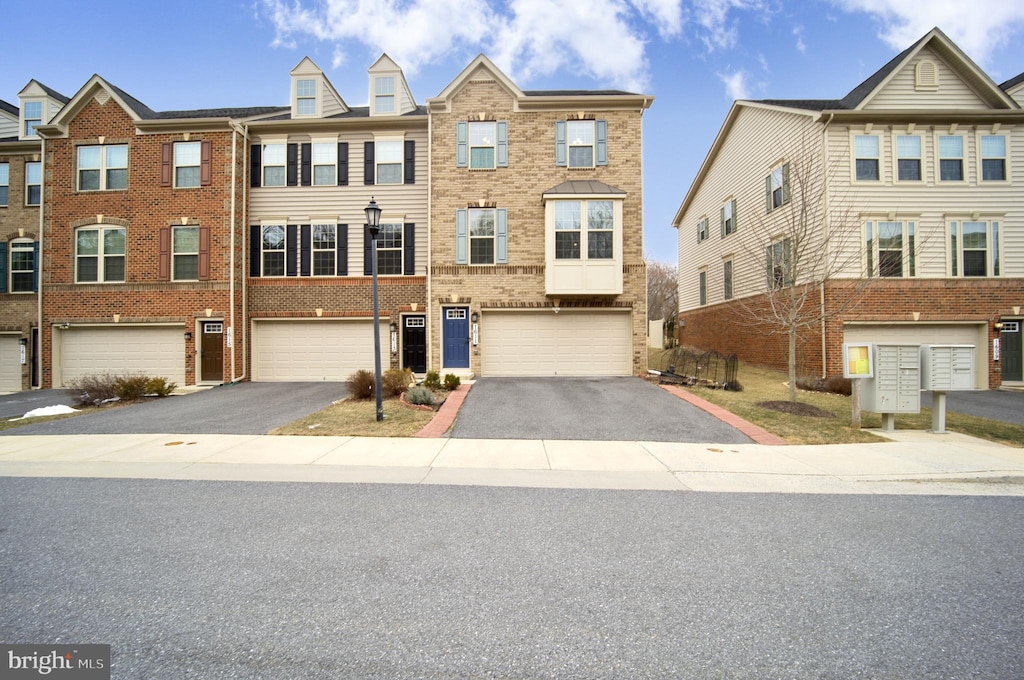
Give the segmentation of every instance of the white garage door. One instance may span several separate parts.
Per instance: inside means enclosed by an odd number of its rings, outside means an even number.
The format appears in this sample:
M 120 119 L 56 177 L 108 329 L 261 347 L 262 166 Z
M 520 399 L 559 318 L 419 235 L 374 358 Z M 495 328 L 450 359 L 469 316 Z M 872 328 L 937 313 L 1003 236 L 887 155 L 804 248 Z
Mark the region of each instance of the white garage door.
M 21 377 L 22 369 L 20 362 L 20 348 L 18 336 L 0 335 L 0 393 L 18 391 L 22 389 Z
M 844 342 L 906 344 L 924 345 L 929 344 L 975 345 L 975 389 L 988 389 L 988 346 L 986 325 L 982 324 L 909 324 L 848 325 L 844 326 Z
M 112 373 L 118 375 L 126 373 L 140 373 L 157 377 L 164 377 L 180 385 L 185 385 L 185 343 L 183 326 L 126 326 L 122 327 L 75 327 L 53 331 L 58 345 L 60 368 L 56 382 L 63 386 L 73 379 L 92 374 Z
M 486 312 L 480 321 L 482 352 L 482 374 L 489 376 L 596 376 L 630 375 L 632 371 L 632 329 L 630 313 L 561 311 L 558 315 L 547 309 L 542 312 Z
M 253 321 L 253 381 L 345 381 L 358 369 L 374 371 L 373 349 L 374 345 L 372 320 L 346 321 Z M 387 324 L 381 322 L 381 362 L 384 369 L 388 367 L 389 332 Z

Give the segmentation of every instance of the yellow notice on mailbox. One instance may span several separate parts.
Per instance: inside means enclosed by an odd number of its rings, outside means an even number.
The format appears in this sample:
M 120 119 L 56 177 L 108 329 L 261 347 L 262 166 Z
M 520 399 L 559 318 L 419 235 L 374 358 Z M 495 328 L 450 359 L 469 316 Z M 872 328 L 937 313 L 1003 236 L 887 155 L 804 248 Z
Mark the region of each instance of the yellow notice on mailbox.
M 873 371 L 872 348 L 870 343 L 846 343 L 843 347 L 843 355 L 844 377 L 849 378 L 868 378 L 873 377 Z

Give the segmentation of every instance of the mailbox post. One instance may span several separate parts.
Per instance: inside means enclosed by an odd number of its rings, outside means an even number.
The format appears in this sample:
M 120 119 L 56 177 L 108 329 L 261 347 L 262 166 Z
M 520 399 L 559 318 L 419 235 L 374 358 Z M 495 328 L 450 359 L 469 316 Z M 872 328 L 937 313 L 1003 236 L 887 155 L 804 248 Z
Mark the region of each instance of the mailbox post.
M 921 347 L 922 389 L 933 391 L 932 415 L 932 433 L 945 433 L 946 397 L 948 391 L 973 390 L 975 385 L 974 362 L 975 345 L 925 345 Z

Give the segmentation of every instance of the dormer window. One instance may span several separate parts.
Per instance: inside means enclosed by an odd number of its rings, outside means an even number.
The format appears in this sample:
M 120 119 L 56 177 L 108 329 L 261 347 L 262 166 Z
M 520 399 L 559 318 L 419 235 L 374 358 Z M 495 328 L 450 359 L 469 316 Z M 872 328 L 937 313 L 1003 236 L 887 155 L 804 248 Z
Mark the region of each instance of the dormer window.
M 31 137 L 38 136 L 34 128 L 42 123 L 43 102 L 39 101 L 27 101 L 23 103 L 24 133 L 26 137 Z
M 316 80 L 310 79 L 301 79 L 296 81 L 296 97 L 297 105 L 296 110 L 298 115 L 309 116 L 314 116 L 317 112 L 317 85 Z
M 391 77 L 377 77 L 374 79 L 375 85 L 375 113 L 393 113 L 396 111 L 395 98 L 395 79 L 392 75 Z

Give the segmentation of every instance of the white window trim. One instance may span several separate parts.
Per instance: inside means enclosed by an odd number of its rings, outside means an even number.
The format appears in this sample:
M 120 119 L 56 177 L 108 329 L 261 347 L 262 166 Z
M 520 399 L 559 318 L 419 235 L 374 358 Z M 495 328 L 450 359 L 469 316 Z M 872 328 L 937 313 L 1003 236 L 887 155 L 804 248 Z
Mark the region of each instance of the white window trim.
M 566 123 L 566 167 L 569 169 L 591 169 L 596 167 L 597 161 L 597 128 L 595 120 L 568 120 Z M 582 124 L 588 124 L 591 130 L 591 142 L 588 144 L 583 143 L 575 144 L 570 133 L 572 126 Z M 572 165 L 572 148 L 580 148 L 587 147 L 591 149 L 591 165 Z
M 990 215 L 946 215 L 944 222 L 945 228 L 944 235 L 947 258 L 946 265 L 946 273 L 950 278 L 959 279 L 973 279 L 1000 278 L 1004 277 L 1006 268 L 1004 240 L 1006 214 Z M 986 226 L 986 276 L 964 276 L 963 241 L 963 222 L 984 222 Z M 957 274 L 952 273 L 953 254 L 950 240 L 951 234 L 951 226 L 955 222 L 957 226 L 957 250 L 956 254 L 957 268 Z M 993 274 L 995 253 L 999 252 L 1000 270 L 999 274 Z M 998 232 L 995 239 L 992 234 L 993 222 L 998 225 Z
M 497 168 L 497 158 L 498 148 L 497 141 L 498 123 L 495 121 L 468 121 L 467 130 L 467 147 L 468 151 L 467 166 L 470 170 L 492 170 Z M 481 126 L 484 125 L 490 125 L 493 132 L 491 144 L 473 144 L 473 136 L 472 131 L 474 126 Z M 481 149 L 488 148 L 492 150 L 492 164 L 489 166 L 473 166 L 473 152 L 474 148 Z
M 42 173 L 43 171 L 41 162 L 37 161 L 32 161 L 24 163 L 25 183 L 25 187 L 24 204 L 27 206 L 41 206 L 42 200 Z M 33 165 L 39 166 L 40 177 L 40 181 L 37 185 L 29 182 L 29 166 Z M 30 193 L 30 187 L 34 186 L 40 186 L 40 201 L 37 203 L 29 203 Z
M 701 243 L 709 239 L 709 219 L 706 215 L 698 220 L 698 243 Z
M 730 196 L 723 202 L 722 209 L 728 213 L 725 219 L 722 228 L 723 232 L 723 238 L 735 233 L 736 233 L 736 228 L 735 224 L 736 220 L 736 216 L 732 213 L 734 196 Z M 731 226 L 728 225 L 731 221 Z
M 977 184 L 991 185 L 1006 184 L 1011 183 L 1011 139 L 1009 133 L 1001 130 L 991 131 L 986 131 L 978 130 L 976 136 Z M 1001 136 L 1004 140 L 1004 156 L 1002 156 L 1004 169 L 1004 178 L 1001 180 L 988 180 L 984 179 L 984 172 L 983 163 L 986 157 L 983 156 L 982 146 L 983 138 L 987 136 Z
M 884 169 L 885 165 L 883 161 L 884 151 L 883 136 L 879 133 L 863 131 L 851 131 L 850 138 L 850 156 L 851 160 L 850 169 L 850 173 L 851 182 L 859 184 L 878 184 L 884 181 Z M 858 158 L 856 148 L 856 143 L 857 137 L 868 136 L 876 138 L 878 142 L 878 157 L 869 157 L 865 156 L 864 159 L 874 158 L 877 162 L 878 166 L 878 179 L 858 179 L 857 174 L 857 162 Z
M 127 254 L 128 248 L 126 227 L 96 224 L 76 228 L 72 233 L 74 240 L 74 275 L 76 284 L 89 285 L 95 285 L 125 283 L 127 278 Z M 124 259 L 125 271 L 125 278 L 118 280 L 107 280 L 105 276 L 105 260 L 107 256 L 104 251 L 104 233 L 111 230 L 119 230 L 125 232 L 125 253 L 118 255 Z M 79 270 L 78 263 L 80 256 L 78 252 L 78 235 L 79 231 L 98 231 L 97 248 L 97 254 L 83 257 L 97 257 L 97 279 L 93 281 L 80 281 L 78 277 Z
M 387 276 L 399 276 L 404 274 L 404 222 L 394 217 L 390 217 L 386 218 L 382 216 L 380 222 L 381 232 L 385 225 L 397 225 L 400 242 L 399 247 L 381 247 L 381 241 L 382 233 L 378 234 L 377 245 L 377 256 L 378 260 L 377 265 L 378 271 L 378 275 Z M 380 252 L 394 252 L 399 252 L 399 270 L 397 274 L 382 274 L 380 270 Z
M 7 196 L 6 201 L 0 202 L 0 206 L 5 207 L 9 206 L 10 196 L 10 162 L 1 162 L 0 166 L 5 167 L 7 171 L 7 175 L 6 182 L 0 185 L 7 188 Z
M 968 181 L 968 140 L 967 135 L 963 133 L 950 131 L 942 132 L 937 131 L 933 137 L 933 142 L 935 153 L 935 161 L 934 165 L 935 179 L 935 184 L 940 185 L 947 185 L 966 184 Z M 960 180 L 942 180 L 942 160 L 947 159 L 941 155 L 940 145 L 942 137 L 959 137 L 961 141 L 962 153 L 960 158 L 961 164 L 961 174 L 962 176 Z
M 287 276 L 288 267 L 287 258 L 287 223 L 278 221 L 266 222 L 261 223 L 260 234 L 260 278 L 283 278 Z M 269 227 L 279 227 L 283 230 L 282 245 L 281 249 L 269 249 L 264 247 L 264 230 Z M 265 253 L 282 253 L 282 274 L 266 275 L 266 266 Z
M 295 117 L 310 118 L 320 117 L 322 109 L 321 100 L 321 84 L 318 78 L 314 77 L 294 77 L 294 85 Z M 315 92 L 312 96 L 304 95 L 300 95 L 298 91 L 300 81 L 309 81 L 313 83 Z M 301 113 L 299 104 L 302 101 L 312 99 L 314 102 L 314 111 L 311 113 Z
M 171 281 L 195 281 L 199 280 L 198 269 L 199 271 L 199 238 L 200 230 L 199 226 L 193 225 L 188 225 L 184 226 L 172 226 L 170 235 L 171 239 Z M 182 229 L 194 229 L 196 232 L 196 250 L 193 252 L 176 252 L 175 245 L 174 232 Z M 192 278 L 177 278 L 176 271 L 175 261 L 178 256 L 194 256 L 196 260 L 196 277 Z
M 338 241 L 339 235 L 338 224 L 336 219 L 319 219 L 311 221 L 310 230 L 310 276 L 315 277 L 323 278 L 337 276 Z M 330 248 L 318 248 L 314 239 L 314 229 L 319 226 L 325 226 L 332 227 L 334 231 L 334 246 Z M 316 274 L 316 252 L 328 252 L 332 253 L 333 266 L 329 274 Z
M 374 183 L 383 186 L 398 186 L 404 184 L 404 148 L 405 136 L 392 136 L 375 135 L 374 140 Z M 379 144 L 383 142 L 385 143 L 390 142 L 398 143 L 400 152 L 398 165 L 399 167 L 399 178 L 397 182 L 381 182 L 379 176 L 379 168 L 382 164 L 380 160 Z M 385 163 L 389 165 L 392 163 Z
M 398 101 L 399 79 L 395 74 L 389 75 L 375 75 L 372 80 L 371 100 L 374 113 L 384 115 L 398 115 Z M 377 85 L 378 81 L 391 79 L 393 85 L 391 94 L 384 93 L 380 95 L 377 91 Z M 382 110 L 378 107 L 378 97 L 390 97 L 392 102 L 392 107 L 390 111 Z
M 899 131 L 893 130 L 891 142 L 893 153 L 891 172 L 895 182 L 901 184 L 905 184 L 924 183 L 926 178 L 926 158 L 927 152 L 925 142 L 925 135 L 919 132 Z M 899 137 L 917 137 L 920 147 L 920 155 L 913 157 L 903 157 L 899 155 Z M 899 173 L 899 161 L 905 158 L 907 160 L 918 160 L 920 179 L 901 179 Z
M 557 263 L 608 263 L 621 261 L 622 239 L 622 200 L 606 196 L 593 196 L 576 198 L 562 198 L 552 201 L 553 207 L 551 213 L 552 260 Z M 555 233 L 573 230 L 558 230 L 556 227 L 557 203 L 580 203 L 580 227 L 579 248 L 580 254 L 578 258 L 556 258 Z M 612 204 L 612 229 L 589 229 L 589 214 L 588 205 L 593 202 L 608 202 Z M 607 258 L 589 258 L 589 237 L 591 232 L 602 233 L 612 232 L 612 256 Z
M 75 170 L 76 190 L 83 193 L 93 193 L 107 191 L 127 191 L 128 154 L 128 143 L 118 144 L 88 144 L 75 146 L 75 158 L 76 166 Z M 83 169 L 80 165 L 80 149 L 98 148 L 100 152 L 100 163 L 98 168 L 90 168 L 86 169 L 99 171 L 99 187 L 95 189 L 82 189 L 81 184 L 81 173 Z M 107 149 L 122 147 L 126 150 L 126 165 L 122 168 L 108 168 L 107 163 Z M 112 189 L 107 186 L 107 172 L 112 169 L 122 169 L 126 171 L 126 186 L 122 188 L 116 188 Z
M 8 280 L 8 284 L 7 289 L 8 293 L 17 295 L 26 294 L 32 294 L 35 279 L 39 265 L 38 258 L 34 252 L 34 240 L 29 238 L 20 238 L 20 237 L 8 242 L 8 260 L 7 264 Z M 31 270 L 19 269 L 15 270 L 14 265 L 14 255 L 16 251 L 21 252 L 26 251 L 33 254 L 33 266 Z M 17 273 L 24 273 L 29 270 L 33 278 L 33 284 L 29 286 L 29 290 L 15 290 L 14 283 L 14 275 Z
M 915 279 L 920 277 L 919 264 L 917 256 L 920 236 L 920 215 L 905 215 L 895 216 L 891 219 L 886 215 L 866 215 L 861 217 L 861 233 L 862 269 L 869 278 L 882 280 L 887 279 Z M 883 276 L 879 273 L 880 259 L 879 222 L 901 223 L 902 232 L 901 241 L 902 253 L 901 276 Z M 869 223 L 871 227 L 872 240 L 870 257 L 866 245 Z
M 310 171 L 311 175 L 310 180 L 312 186 L 337 186 L 338 176 L 338 136 L 331 137 L 315 137 L 311 138 L 310 152 L 312 157 L 310 160 Z M 317 144 L 322 145 L 328 145 L 332 150 L 333 163 L 315 163 L 315 150 Z M 334 171 L 334 181 L 327 184 L 318 184 L 316 181 L 316 167 L 333 167 Z
M 33 133 L 29 134 L 27 130 L 27 125 L 28 121 L 39 121 L 36 125 L 41 125 L 46 122 L 47 106 L 47 99 L 32 98 L 22 100 L 19 113 L 19 137 L 25 139 L 39 139 L 39 134 L 35 133 L 33 127 Z M 29 104 L 34 104 L 37 103 L 40 105 L 40 119 L 26 117 L 27 109 Z
M 279 139 L 260 139 L 261 150 L 260 159 L 261 163 L 260 172 L 260 187 L 282 187 L 287 186 L 287 138 L 281 138 Z M 266 161 L 266 147 L 271 145 L 283 147 L 283 154 L 281 164 L 268 165 Z M 273 168 L 282 168 L 282 182 L 279 184 L 266 184 L 266 170 L 268 167 Z
M 177 141 L 172 143 L 172 186 L 175 188 L 199 188 L 202 184 L 201 176 L 202 168 L 202 141 Z M 199 149 L 198 162 L 196 165 L 178 165 L 177 160 L 177 151 L 178 145 L 197 145 Z M 192 185 L 178 185 L 178 175 L 177 170 L 180 168 L 191 168 L 194 167 L 199 171 L 196 184 Z

